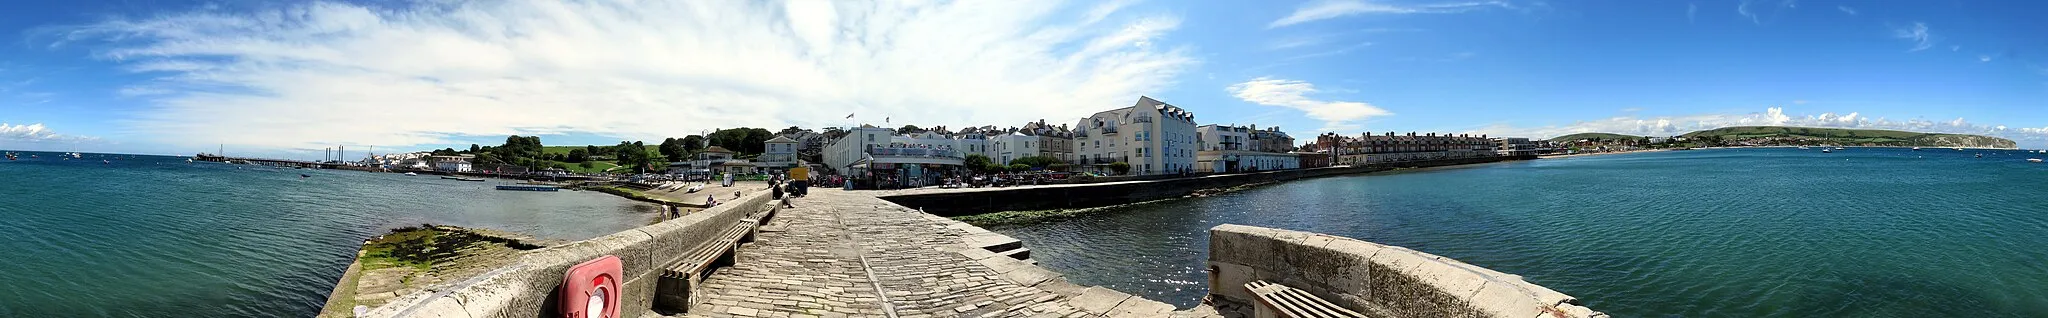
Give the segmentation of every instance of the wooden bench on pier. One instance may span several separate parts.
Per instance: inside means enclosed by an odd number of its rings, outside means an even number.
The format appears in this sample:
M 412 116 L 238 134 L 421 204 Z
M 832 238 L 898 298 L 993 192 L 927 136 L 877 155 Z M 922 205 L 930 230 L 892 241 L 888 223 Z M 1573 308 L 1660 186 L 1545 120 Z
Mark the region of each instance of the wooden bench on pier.
M 785 201 L 781 200 L 771 200 L 766 204 L 770 205 L 744 217 L 744 220 L 752 222 L 756 225 L 752 230 L 748 232 L 742 237 L 741 242 L 750 242 L 754 241 L 756 235 L 762 227 L 768 224 L 775 213 L 780 210 L 779 207 Z
M 736 250 L 743 239 L 751 236 L 758 224 L 755 219 L 742 219 L 733 227 L 720 233 L 717 237 L 688 250 L 682 260 L 664 269 L 657 284 L 655 295 L 656 307 L 684 313 L 697 296 L 694 290 L 715 266 L 730 266 L 736 262 Z
M 1254 310 L 1254 318 L 1274 318 L 1278 317 L 1301 318 L 1361 318 L 1366 316 L 1338 306 L 1299 289 L 1260 280 L 1251 282 L 1244 285 L 1258 300 Z

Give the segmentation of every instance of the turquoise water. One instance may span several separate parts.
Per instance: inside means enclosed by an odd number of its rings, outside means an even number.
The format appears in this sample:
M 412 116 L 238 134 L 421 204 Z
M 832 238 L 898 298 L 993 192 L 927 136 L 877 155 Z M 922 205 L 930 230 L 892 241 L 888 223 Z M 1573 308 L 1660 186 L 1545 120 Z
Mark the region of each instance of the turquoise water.
M 428 223 L 481 227 L 526 233 L 544 238 L 574 240 L 605 235 L 647 223 L 654 214 L 653 208 L 595 192 L 532 192 L 491 190 L 490 186 L 508 181 L 463 182 L 428 176 L 325 170 L 294 170 L 211 163 L 185 163 L 183 158 L 86 154 L 84 160 L 54 160 L 56 153 L 35 153 L 41 158 L 0 162 L 0 242 L 0 317 L 310 317 L 316 313 L 362 240 L 395 227 Z
M 2047 156 L 2015 152 L 1854 148 L 1830 154 L 1790 149 L 1723 149 L 1551 159 L 1296 181 L 1210 198 L 1172 201 L 1053 222 L 990 228 L 1023 240 L 1040 262 L 1083 285 L 1102 285 L 1187 307 L 1195 304 L 1205 291 L 1202 269 L 1209 227 L 1226 222 L 1327 233 L 1416 249 L 1511 273 L 1576 297 L 1593 308 L 1623 317 L 2048 317 L 2048 165 L 2023 161 Z

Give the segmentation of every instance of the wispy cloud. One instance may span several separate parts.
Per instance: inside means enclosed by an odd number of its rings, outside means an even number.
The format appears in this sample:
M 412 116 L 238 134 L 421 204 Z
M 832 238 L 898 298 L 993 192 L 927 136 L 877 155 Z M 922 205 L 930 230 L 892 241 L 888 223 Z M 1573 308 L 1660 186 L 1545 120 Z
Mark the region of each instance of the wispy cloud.
M 59 134 L 40 123 L 17 125 L 13 125 L 6 123 L 0 123 L 0 141 L 18 141 L 33 142 L 56 141 L 80 141 L 97 139 L 92 137 L 63 135 Z
M 1272 41 L 1267 45 L 1267 49 L 1272 50 L 1283 50 L 1293 48 L 1311 46 L 1328 42 L 1333 36 L 1329 34 L 1315 34 L 1313 35 L 1296 35 L 1281 37 Z
M 1893 29 L 1893 37 L 1907 40 L 1915 44 L 1908 52 L 1921 51 L 1932 47 L 1935 41 L 1935 39 L 1924 22 L 1915 22 L 1908 26 Z M 1952 50 L 1959 50 L 1959 47 L 1952 47 Z
M 1036 1 L 899 2 L 603 1 L 510 0 L 502 1 L 425 1 L 375 5 L 317 2 L 246 11 L 201 10 L 61 28 L 61 38 L 109 46 L 100 56 L 161 77 L 121 90 L 155 105 L 124 124 L 139 133 L 176 141 L 284 148 L 338 144 L 396 146 L 453 143 L 457 137 L 517 134 L 580 133 L 644 140 L 684 135 L 710 128 L 845 125 L 845 113 L 923 123 L 996 123 L 1079 116 L 1169 87 L 1179 74 L 1199 63 L 1187 49 L 1159 42 L 1181 25 L 1178 16 L 1123 13 L 1127 0 L 1067 8 Z
M 1737 13 L 1752 20 L 1753 24 L 1760 25 L 1764 24 L 1766 20 L 1772 20 L 1786 10 L 1790 10 L 1796 8 L 1797 0 L 1743 0 L 1738 4 Z
M 1502 1 L 1487 1 L 1457 2 L 1411 5 L 1395 5 L 1363 0 L 1320 0 L 1304 4 L 1297 8 L 1292 14 L 1269 23 L 1268 28 L 1275 28 L 1314 21 L 1363 14 L 1402 14 L 1425 13 L 1455 13 L 1490 8 L 1513 8 L 1512 4 Z
M 1393 115 L 1392 113 L 1378 107 L 1362 102 L 1320 100 L 1307 96 L 1318 91 L 1311 82 L 1261 77 L 1245 82 L 1232 85 L 1226 88 L 1234 96 L 1245 101 L 1260 105 L 1284 107 L 1302 111 L 1310 118 L 1323 121 L 1325 125 L 1318 131 L 1353 131 L 1362 127 L 1361 121 L 1369 117 Z
M 1687 6 L 1686 16 L 1688 19 L 1688 23 L 1696 22 L 1697 4 L 1695 3 L 1688 3 Z
M 1989 62 L 1993 60 L 1993 57 L 1989 55 L 1979 55 L 1979 61 L 1982 62 Z
M 1976 134 L 2028 141 L 2048 141 L 2048 127 L 2040 128 L 2007 129 L 2000 125 L 1982 125 L 1970 123 L 1961 118 L 1945 121 L 1933 121 L 1921 119 L 1897 120 L 1874 118 L 1855 112 L 1845 114 L 1825 113 L 1814 115 L 1802 115 L 1788 114 L 1783 107 L 1768 107 L 1762 112 L 1742 114 L 1702 114 L 1656 117 L 1620 116 L 1597 120 L 1579 121 L 1563 125 L 1528 127 L 1500 124 L 1486 126 L 1467 132 L 1497 135 L 1547 138 L 1576 133 L 1596 132 L 1651 136 L 1663 136 L 1676 135 L 1694 131 L 1737 126 L 1784 126 L 1899 130 L 1909 131 Z
M 1850 15 L 1861 15 L 1858 11 L 1853 8 L 1849 7 L 1845 5 L 1838 5 L 1837 7 L 1839 11 L 1843 12 Z

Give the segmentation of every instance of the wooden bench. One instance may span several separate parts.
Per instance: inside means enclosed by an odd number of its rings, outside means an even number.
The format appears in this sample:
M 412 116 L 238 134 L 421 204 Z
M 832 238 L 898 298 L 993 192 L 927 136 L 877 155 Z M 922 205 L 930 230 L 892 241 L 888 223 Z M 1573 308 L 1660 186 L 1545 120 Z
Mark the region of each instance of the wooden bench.
M 709 273 L 712 268 L 719 266 L 730 266 L 736 262 L 736 251 L 741 239 L 753 232 L 757 224 L 752 220 L 743 219 L 731 228 L 722 232 L 715 238 L 690 249 L 680 261 L 664 269 L 658 281 L 655 298 L 658 307 L 677 312 L 686 312 L 696 295 L 694 290 Z
M 781 200 L 774 200 L 768 202 L 766 207 L 744 217 L 745 220 L 754 222 L 755 226 L 754 230 L 749 232 L 742 238 L 741 242 L 751 242 L 755 240 L 756 234 L 758 234 L 760 228 L 768 224 L 773 216 L 780 208 Z
M 1338 306 L 1299 289 L 1260 280 L 1251 282 L 1244 285 L 1259 301 L 1254 310 L 1254 318 L 1274 318 L 1279 317 L 1302 318 L 1361 318 L 1366 316 Z

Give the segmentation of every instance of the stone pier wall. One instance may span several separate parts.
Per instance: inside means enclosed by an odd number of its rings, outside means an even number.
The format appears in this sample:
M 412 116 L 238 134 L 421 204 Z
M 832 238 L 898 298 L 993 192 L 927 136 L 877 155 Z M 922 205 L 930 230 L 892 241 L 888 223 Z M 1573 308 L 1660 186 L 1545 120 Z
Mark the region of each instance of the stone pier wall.
M 404 296 L 369 312 L 365 317 L 558 317 L 559 286 L 567 269 L 576 264 L 608 255 L 616 255 L 623 261 L 624 295 L 621 311 L 622 317 L 640 317 L 649 312 L 656 283 L 663 266 L 677 262 L 688 249 L 715 238 L 721 232 L 735 225 L 745 216 L 757 211 L 780 208 L 765 190 L 738 200 L 672 220 L 591 239 L 529 252 L 511 265 L 446 286 L 435 286 L 419 293 Z
M 1226 224 L 1210 229 L 1209 288 L 1212 301 L 1241 306 L 1257 302 L 1243 285 L 1254 280 L 1263 280 L 1301 289 L 1345 308 L 1376 317 L 1603 318 L 1607 315 L 1579 305 L 1576 298 L 1522 280 L 1520 276 L 1503 273 L 1418 251 L 1341 237 L 1296 231 Z
M 1228 188 L 1252 184 L 1289 181 L 1298 179 L 1382 171 L 1398 168 L 1429 167 L 1496 162 L 1511 159 L 1506 156 L 1398 163 L 1357 167 L 1347 166 L 1257 172 L 1168 179 L 1082 184 L 973 189 L 957 191 L 941 191 L 881 196 L 882 199 L 937 215 L 950 217 L 1007 211 L 1090 208 L 1183 197 L 1200 190 Z

